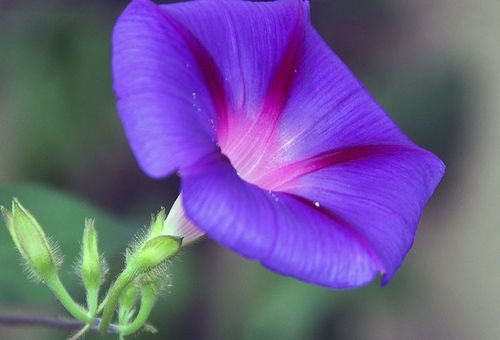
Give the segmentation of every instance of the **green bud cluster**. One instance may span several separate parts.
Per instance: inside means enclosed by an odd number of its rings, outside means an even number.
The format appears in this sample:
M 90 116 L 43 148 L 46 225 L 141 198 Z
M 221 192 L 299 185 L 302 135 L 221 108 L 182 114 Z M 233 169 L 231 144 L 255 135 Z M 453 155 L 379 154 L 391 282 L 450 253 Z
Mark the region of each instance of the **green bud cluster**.
M 31 275 L 48 286 L 71 315 L 87 324 L 85 329 L 99 329 L 104 332 L 113 331 L 122 337 L 133 334 L 142 329 L 154 332 L 154 327 L 146 323 L 167 279 L 166 274 L 167 262 L 181 250 L 182 238 L 165 235 L 164 222 L 167 217 L 164 209 L 151 219 L 151 223 L 142 237 L 137 237 L 127 250 L 125 257 L 125 268 L 111 285 L 107 293 L 99 304 L 99 294 L 107 269 L 104 258 L 99 251 L 97 233 L 92 219 L 86 219 L 83 235 L 79 271 L 87 296 L 86 307 L 81 306 L 72 299 L 59 278 L 59 270 L 62 264 L 62 258 L 58 254 L 58 249 L 45 234 L 39 222 L 14 198 L 11 210 L 0 207 L 7 228 Z M 116 323 L 111 325 L 116 311 L 117 313 Z
M 133 329 L 138 328 L 134 332 L 141 328 L 147 320 L 144 316 L 146 307 L 148 317 L 154 303 L 155 297 L 150 294 L 145 294 L 145 290 L 154 289 L 164 277 L 163 276 L 166 262 L 180 251 L 182 244 L 182 238 L 163 234 L 163 227 L 166 216 L 165 210 L 161 209 L 159 213 L 152 218 L 150 226 L 143 237 L 137 237 L 135 242 L 130 245 L 126 253 L 126 265 L 124 270 L 118 277 L 109 290 L 107 297 L 102 306 L 103 312 L 100 327 L 101 331 L 106 331 L 110 324 L 117 306 L 118 305 L 124 313 L 131 308 L 127 308 L 127 303 L 120 305 L 120 296 L 130 289 L 130 285 L 135 285 L 141 292 L 141 306 L 136 318 L 132 325 L 140 324 L 141 327 L 134 326 Z M 130 327 L 124 325 L 120 325 L 127 330 L 126 335 L 131 334 Z

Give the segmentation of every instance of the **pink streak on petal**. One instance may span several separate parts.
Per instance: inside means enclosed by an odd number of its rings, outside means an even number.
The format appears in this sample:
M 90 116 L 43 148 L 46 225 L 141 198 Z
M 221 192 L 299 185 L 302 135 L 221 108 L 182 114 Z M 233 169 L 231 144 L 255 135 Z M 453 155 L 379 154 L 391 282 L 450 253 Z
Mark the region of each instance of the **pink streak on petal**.
M 166 20 L 179 34 L 183 38 L 194 57 L 210 92 L 217 115 L 216 124 L 218 140 L 224 140 L 227 138 L 228 124 L 228 107 L 229 107 L 227 95 L 223 83 L 223 79 L 219 70 L 212 57 L 207 50 L 195 36 L 185 27 L 173 17 L 164 11 L 160 11 L 166 19 Z
M 259 186 L 263 187 L 269 190 L 280 191 L 285 191 L 294 186 L 294 180 L 308 174 L 334 165 L 371 157 L 377 157 L 406 152 L 414 152 L 417 148 L 400 145 L 369 145 L 367 146 L 358 146 L 334 150 L 319 154 L 310 158 L 283 166 L 273 171 L 258 179 Z
M 278 146 L 274 133 L 280 118 L 288 101 L 291 87 L 295 78 L 297 66 L 301 58 L 305 35 L 305 25 L 306 19 L 305 12 L 301 10 L 298 16 L 287 46 L 279 66 L 271 82 L 260 112 L 255 121 L 235 120 L 231 126 L 230 135 L 227 141 L 219 141 L 223 153 L 227 155 L 242 177 L 250 181 L 256 176 L 260 176 L 265 170 L 260 167 Z
M 298 19 L 284 55 L 278 70 L 266 96 L 259 119 L 263 126 L 268 126 L 274 130 L 288 100 L 290 89 L 296 73 L 296 69 L 302 50 L 304 38 L 304 29 L 303 16 L 300 16 Z

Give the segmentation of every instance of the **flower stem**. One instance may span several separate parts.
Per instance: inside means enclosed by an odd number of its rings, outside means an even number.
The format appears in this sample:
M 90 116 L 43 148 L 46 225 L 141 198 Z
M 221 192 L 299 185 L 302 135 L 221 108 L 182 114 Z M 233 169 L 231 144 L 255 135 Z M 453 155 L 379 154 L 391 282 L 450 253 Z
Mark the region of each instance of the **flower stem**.
M 47 286 L 51 289 L 54 294 L 69 313 L 74 317 L 82 321 L 87 324 L 91 324 L 93 321 L 93 317 L 89 316 L 86 310 L 81 306 L 74 301 L 60 280 L 60 279 L 57 275 L 51 279 L 46 281 Z
M 121 336 L 124 336 L 132 334 L 140 330 L 147 321 L 149 317 L 154 306 L 156 300 L 155 295 L 155 291 L 153 285 L 146 285 L 141 288 L 141 305 L 138 313 L 134 321 L 127 325 L 119 327 L 119 332 Z
M 136 275 L 135 270 L 131 270 L 130 267 L 121 273 L 115 282 L 111 287 L 106 298 L 104 306 L 103 311 L 100 327 L 100 331 L 106 332 L 117 306 L 118 300 L 121 294 L 130 282 L 134 279 Z
M 87 291 L 87 295 L 86 300 L 87 298 L 87 304 L 88 312 L 90 316 L 95 316 L 97 312 L 98 304 L 98 300 L 99 290 L 97 289 L 88 289 Z

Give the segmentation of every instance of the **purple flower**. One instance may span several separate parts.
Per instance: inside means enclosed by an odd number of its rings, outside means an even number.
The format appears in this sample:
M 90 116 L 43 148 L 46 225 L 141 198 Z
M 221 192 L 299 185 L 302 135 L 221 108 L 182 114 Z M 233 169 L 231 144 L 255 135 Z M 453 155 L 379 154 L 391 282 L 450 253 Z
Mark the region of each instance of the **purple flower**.
M 114 30 L 113 53 L 114 88 L 118 97 L 118 107 L 128 139 L 142 169 L 155 179 L 179 171 L 182 178 L 182 210 L 175 209 L 170 221 L 192 238 L 197 235 L 197 228 L 230 249 L 279 273 L 332 288 L 349 288 L 367 284 L 379 274 L 383 274 L 383 285 L 390 280 L 410 249 L 424 207 L 444 173 L 444 165 L 437 157 L 413 144 L 397 127 L 310 25 L 308 1 L 286 0 L 271 2 L 252 2 L 232 0 L 203 0 L 160 6 L 148 0 L 133 0 L 119 19 Z

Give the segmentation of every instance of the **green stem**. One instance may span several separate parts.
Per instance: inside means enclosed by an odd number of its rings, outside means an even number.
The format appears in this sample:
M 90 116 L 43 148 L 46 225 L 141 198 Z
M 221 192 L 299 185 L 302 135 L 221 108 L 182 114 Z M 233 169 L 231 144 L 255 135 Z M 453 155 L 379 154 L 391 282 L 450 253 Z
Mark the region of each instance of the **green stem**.
M 128 308 L 124 307 L 121 303 L 119 303 L 118 312 L 118 324 L 121 325 L 125 325 L 129 323 L 130 319 L 132 316 L 132 308 Z
M 126 325 L 129 321 L 129 317 L 128 317 L 131 311 L 130 309 L 125 309 L 120 306 L 119 309 L 118 324 L 121 325 Z
M 96 315 L 99 315 L 102 311 L 103 310 L 105 305 L 107 301 L 107 295 L 101 303 L 100 302 L 98 309 L 97 307 Z
M 122 326 L 119 327 L 119 332 L 121 336 L 124 336 L 132 334 L 140 330 L 144 325 L 147 321 L 150 315 L 156 301 L 155 295 L 155 291 L 152 285 L 147 285 L 141 288 L 141 303 L 139 311 L 134 321 L 128 325 Z
M 136 270 L 129 270 L 130 267 L 121 273 L 115 282 L 110 289 L 104 303 L 103 312 L 100 327 L 100 331 L 106 332 L 111 321 L 117 305 L 119 298 L 123 291 L 131 281 L 135 278 L 136 274 Z
M 47 285 L 65 308 L 72 316 L 86 323 L 86 324 L 90 324 L 93 322 L 93 318 L 89 316 L 86 310 L 81 306 L 74 301 L 60 280 L 59 276 L 56 276 L 50 280 L 46 281 Z
M 87 303 L 88 311 L 90 316 L 95 316 L 97 312 L 98 304 L 98 300 L 99 290 L 98 288 L 96 289 L 87 289 Z

